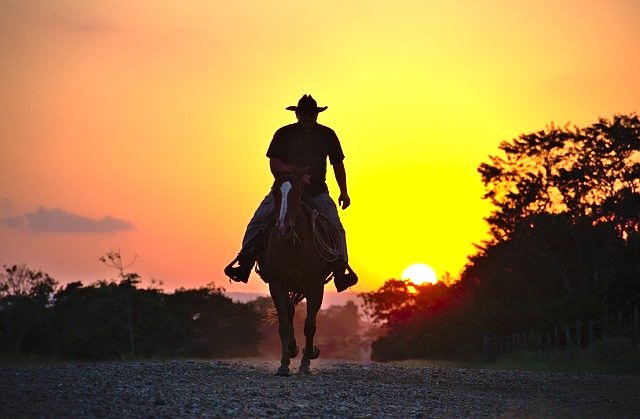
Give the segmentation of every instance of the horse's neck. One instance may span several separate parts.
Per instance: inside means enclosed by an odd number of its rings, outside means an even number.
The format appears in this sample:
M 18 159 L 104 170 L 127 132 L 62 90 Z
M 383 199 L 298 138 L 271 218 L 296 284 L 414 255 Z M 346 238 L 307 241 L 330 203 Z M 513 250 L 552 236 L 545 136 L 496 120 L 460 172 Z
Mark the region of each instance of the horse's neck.
M 295 241 L 304 241 L 308 238 L 312 238 L 312 209 L 305 203 L 301 201 L 301 206 L 296 213 L 296 215 L 293 221 L 293 229 L 296 236 Z

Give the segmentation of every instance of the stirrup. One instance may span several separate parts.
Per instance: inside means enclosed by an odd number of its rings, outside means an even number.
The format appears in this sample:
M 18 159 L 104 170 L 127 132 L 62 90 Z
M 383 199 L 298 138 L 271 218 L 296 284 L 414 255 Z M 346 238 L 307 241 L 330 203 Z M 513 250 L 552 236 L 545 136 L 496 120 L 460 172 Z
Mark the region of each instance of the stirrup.
M 253 266 L 246 267 L 245 268 L 241 262 L 241 257 L 239 253 L 238 256 L 229 264 L 224 268 L 225 275 L 229 277 L 231 281 L 247 283 Z M 237 262 L 241 263 L 236 267 L 233 266 Z

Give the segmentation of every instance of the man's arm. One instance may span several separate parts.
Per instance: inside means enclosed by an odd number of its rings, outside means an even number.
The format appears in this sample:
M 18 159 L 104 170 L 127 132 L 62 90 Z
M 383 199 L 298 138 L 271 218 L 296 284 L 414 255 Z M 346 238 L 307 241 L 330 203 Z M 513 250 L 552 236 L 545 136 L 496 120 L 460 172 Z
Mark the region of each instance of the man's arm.
M 280 175 L 292 174 L 300 176 L 304 184 L 310 184 L 310 175 L 305 173 L 307 169 L 301 169 L 296 166 L 287 164 L 278 158 L 272 156 L 269 161 L 271 171 L 274 177 L 274 178 Z
M 347 191 L 346 173 L 343 161 L 339 161 L 333 165 L 334 175 L 340 190 L 340 195 L 338 199 L 338 202 L 342 209 L 346 209 L 350 204 L 350 198 Z
M 290 174 L 293 172 L 293 167 L 285 163 L 281 160 L 279 158 L 271 157 L 269 161 L 271 172 L 275 178 L 279 175 Z

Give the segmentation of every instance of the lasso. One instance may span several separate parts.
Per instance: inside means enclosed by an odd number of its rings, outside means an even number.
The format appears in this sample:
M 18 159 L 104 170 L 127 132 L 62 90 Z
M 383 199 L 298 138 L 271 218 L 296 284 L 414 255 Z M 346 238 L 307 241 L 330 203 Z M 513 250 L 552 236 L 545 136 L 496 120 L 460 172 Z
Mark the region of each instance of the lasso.
M 341 256 L 342 250 L 342 245 L 336 229 L 327 216 L 321 213 L 317 210 L 314 210 L 312 216 L 313 242 L 318 253 L 326 262 L 332 262 L 336 260 Z

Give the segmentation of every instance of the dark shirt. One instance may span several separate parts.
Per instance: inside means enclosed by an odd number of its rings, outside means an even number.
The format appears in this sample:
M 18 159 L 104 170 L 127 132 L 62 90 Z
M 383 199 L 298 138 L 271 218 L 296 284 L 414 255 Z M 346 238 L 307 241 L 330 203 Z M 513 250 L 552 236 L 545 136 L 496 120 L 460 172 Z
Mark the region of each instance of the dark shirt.
M 311 183 L 305 187 L 305 193 L 312 197 L 328 191 L 326 183 L 326 160 L 328 156 L 332 165 L 340 162 L 345 158 L 338 138 L 334 131 L 330 128 L 316 123 L 310 131 L 305 131 L 300 124 L 296 123 L 282 127 L 276 131 L 266 154 L 270 158 L 277 158 L 287 164 L 295 165 L 303 168 L 310 167 L 308 173 L 311 177 Z

